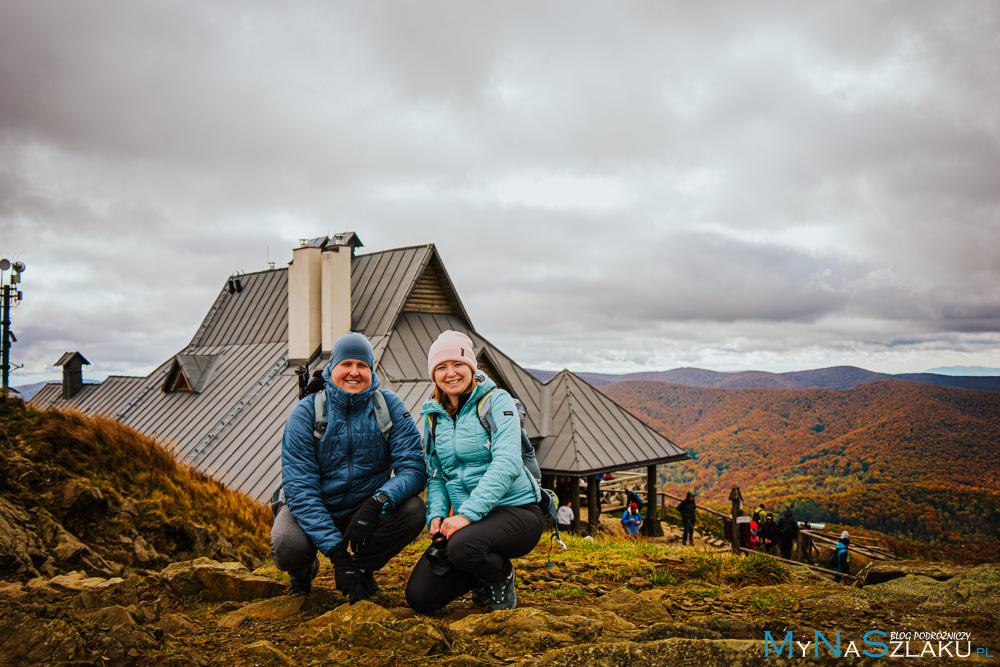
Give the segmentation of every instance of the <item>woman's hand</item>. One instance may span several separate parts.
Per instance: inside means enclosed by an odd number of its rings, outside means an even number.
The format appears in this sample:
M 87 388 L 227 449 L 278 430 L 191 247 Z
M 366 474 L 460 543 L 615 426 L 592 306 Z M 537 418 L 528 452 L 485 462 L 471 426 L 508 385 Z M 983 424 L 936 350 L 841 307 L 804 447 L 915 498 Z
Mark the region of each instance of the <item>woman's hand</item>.
M 442 520 L 439 516 L 431 520 L 429 528 L 429 534 L 433 540 L 434 537 L 441 529 Z
M 446 538 L 450 539 L 453 534 L 459 530 L 471 524 L 471 521 L 459 514 L 458 514 L 444 520 L 440 525 L 440 531 L 443 532 Z

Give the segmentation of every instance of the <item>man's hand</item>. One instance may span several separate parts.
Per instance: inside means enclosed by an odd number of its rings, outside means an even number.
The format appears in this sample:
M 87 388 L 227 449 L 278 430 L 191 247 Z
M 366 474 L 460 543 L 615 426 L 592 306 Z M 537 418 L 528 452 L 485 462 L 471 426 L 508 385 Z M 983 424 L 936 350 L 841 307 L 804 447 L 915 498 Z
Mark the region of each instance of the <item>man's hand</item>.
M 459 530 L 471 524 L 470 520 L 459 514 L 453 516 L 448 518 L 441 522 L 440 530 L 448 540 L 453 534 Z
M 365 594 L 360 570 L 356 567 L 351 556 L 347 551 L 346 547 L 341 543 L 330 551 L 327 555 L 334 565 L 335 583 L 337 590 L 347 597 L 352 605 L 359 600 L 365 598 Z
M 431 522 L 429 528 L 429 535 L 433 538 L 434 535 L 440 532 L 440 528 L 442 523 L 442 518 L 436 516 Z
M 362 551 L 379 523 L 384 505 L 374 497 L 365 501 L 355 512 L 344 534 L 344 539 L 350 547 L 351 551 L 356 554 Z

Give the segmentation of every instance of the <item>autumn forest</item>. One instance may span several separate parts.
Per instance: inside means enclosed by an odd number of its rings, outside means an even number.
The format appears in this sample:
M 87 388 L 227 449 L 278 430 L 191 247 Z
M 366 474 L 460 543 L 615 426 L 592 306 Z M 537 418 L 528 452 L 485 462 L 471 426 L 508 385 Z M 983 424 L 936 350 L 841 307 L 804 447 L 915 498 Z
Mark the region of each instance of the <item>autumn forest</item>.
M 764 502 L 769 509 L 792 507 L 796 517 L 874 531 L 896 539 L 904 552 L 908 544 L 920 555 L 958 562 L 1000 562 L 1000 392 L 953 388 L 889 378 L 843 390 L 717 389 L 648 381 L 616 382 L 599 388 L 689 452 L 692 460 L 661 467 L 661 481 L 675 491 L 693 490 L 708 506 L 726 507 L 730 486 L 739 483 L 748 505 Z

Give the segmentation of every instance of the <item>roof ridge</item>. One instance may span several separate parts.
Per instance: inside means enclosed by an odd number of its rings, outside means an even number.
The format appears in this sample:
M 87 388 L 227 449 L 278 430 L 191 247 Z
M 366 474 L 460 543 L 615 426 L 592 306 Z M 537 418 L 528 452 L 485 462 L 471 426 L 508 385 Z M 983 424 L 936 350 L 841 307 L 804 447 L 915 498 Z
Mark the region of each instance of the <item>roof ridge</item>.
M 374 255 L 385 253 L 410 250 L 418 248 L 427 248 L 434 247 L 435 243 L 427 243 L 425 244 L 417 244 L 410 246 L 380 250 L 364 253 L 356 254 L 357 257 L 368 257 Z

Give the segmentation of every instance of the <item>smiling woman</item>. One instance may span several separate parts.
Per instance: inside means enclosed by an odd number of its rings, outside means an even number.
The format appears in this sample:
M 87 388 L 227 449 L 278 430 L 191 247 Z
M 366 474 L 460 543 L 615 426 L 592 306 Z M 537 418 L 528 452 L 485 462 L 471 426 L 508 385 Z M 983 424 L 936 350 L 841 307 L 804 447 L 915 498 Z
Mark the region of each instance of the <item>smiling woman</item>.
M 473 603 L 494 610 L 516 607 L 515 574 L 511 559 L 523 556 L 536 546 L 543 528 L 543 516 L 539 505 L 540 491 L 521 462 L 521 422 L 512 397 L 479 371 L 471 339 L 463 333 L 449 330 L 441 333 L 428 352 L 428 371 L 434 382 L 434 396 L 424 404 L 421 413 L 426 418 L 425 451 L 431 474 L 428 487 L 428 529 L 434 542 L 415 567 L 406 589 L 407 601 L 414 610 L 424 614 L 441 608 L 471 590 Z M 486 432 L 479 419 L 479 409 L 487 404 L 497 429 Z

